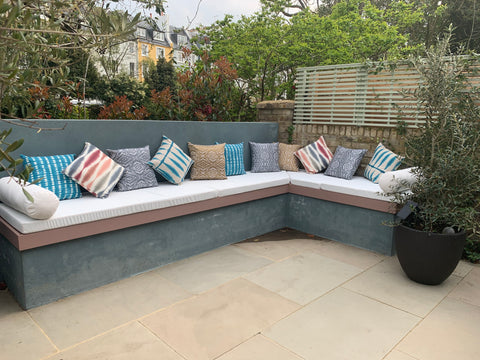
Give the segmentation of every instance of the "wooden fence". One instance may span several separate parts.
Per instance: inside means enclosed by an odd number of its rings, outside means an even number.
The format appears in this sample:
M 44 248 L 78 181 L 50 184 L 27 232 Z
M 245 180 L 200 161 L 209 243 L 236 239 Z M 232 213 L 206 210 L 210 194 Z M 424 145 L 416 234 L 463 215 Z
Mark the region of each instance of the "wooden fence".
M 423 119 L 414 98 L 402 96 L 402 91 L 414 90 L 418 85 L 420 78 L 417 72 L 406 64 L 402 64 L 394 66 L 385 66 L 381 71 L 376 63 L 371 65 L 359 64 L 339 65 L 298 68 L 297 73 L 297 78 L 294 117 L 294 124 L 350 125 L 384 127 L 396 127 L 400 120 L 405 122 L 408 127 L 416 127 Z M 477 87 L 479 82 L 478 74 L 474 79 L 470 79 Z

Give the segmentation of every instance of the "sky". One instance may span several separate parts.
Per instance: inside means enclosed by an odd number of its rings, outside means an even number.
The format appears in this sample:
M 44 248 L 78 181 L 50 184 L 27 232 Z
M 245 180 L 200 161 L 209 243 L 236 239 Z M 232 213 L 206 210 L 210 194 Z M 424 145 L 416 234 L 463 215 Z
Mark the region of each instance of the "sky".
M 237 19 L 242 15 L 251 15 L 256 11 L 260 10 L 260 0 L 167 0 L 165 7 L 166 13 L 169 17 L 170 24 L 179 27 L 187 27 L 190 21 L 194 18 L 198 3 L 199 5 L 198 14 L 191 26 L 188 28 L 194 28 L 199 25 L 209 25 L 217 20 L 223 19 L 226 14 L 231 14 Z

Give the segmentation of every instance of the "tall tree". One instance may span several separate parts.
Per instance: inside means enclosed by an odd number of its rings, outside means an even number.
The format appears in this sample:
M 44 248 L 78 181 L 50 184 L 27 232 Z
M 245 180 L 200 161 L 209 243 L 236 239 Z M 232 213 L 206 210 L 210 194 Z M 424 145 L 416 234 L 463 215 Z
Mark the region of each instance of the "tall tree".
M 243 17 L 236 22 L 229 16 L 206 29 L 206 34 L 210 43 L 212 55 L 216 58 L 224 54 L 236 66 L 239 77 L 239 83 L 243 85 L 250 99 L 262 100 L 293 97 L 293 86 L 295 69 L 300 66 L 308 66 L 359 62 L 367 60 L 381 60 L 403 56 L 414 49 L 414 44 L 410 44 L 408 35 L 401 32 L 402 27 L 410 26 L 422 19 L 422 13 L 414 8 L 412 4 L 400 1 L 389 9 L 380 9 L 368 1 L 353 0 L 340 2 L 332 8 L 332 13 L 327 16 L 321 16 L 307 8 L 289 18 L 283 16 L 281 4 L 285 2 L 280 0 L 274 4 L 266 4 L 260 12 L 248 17 Z
M 155 90 L 161 92 L 168 87 L 172 93 L 175 93 L 176 85 L 176 75 L 174 66 L 172 61 L 166 61 L 164 57 L 160 57 L 155 64 L 150 64 L 147 72 L 145 75 L 145 81 L 149 86 L 151 90 Z

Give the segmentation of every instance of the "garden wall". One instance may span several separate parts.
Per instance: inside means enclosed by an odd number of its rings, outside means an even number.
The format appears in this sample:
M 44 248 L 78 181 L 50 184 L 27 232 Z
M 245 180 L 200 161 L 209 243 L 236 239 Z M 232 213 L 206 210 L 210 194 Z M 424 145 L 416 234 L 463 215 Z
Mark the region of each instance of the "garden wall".
M 293 126 L 291 137 L 293 143 L 302 145 L 306 145 L 317 140 L 322 134 L 333 153 L 338 145 L 351 148 L 360 148 L 368 150 L 366 155 L 362 161 L 362 165 L 359 170 L 360 173 L 370 160 L 378 143 L 381 142 L 390 149 L 395 152 L 400 153 L 404 153 L 404 143 L 403 136 L 398 134 L 397 128 L 391 127 L 382 127 L 351 125 L 293 124 L 294 106 L 295 102 L 290 100 L 283 100 L 279 101 L 268 101 L 262 102 L 257 105 L 258 112 L 257 121 L 266 122 L 276 122 L 279 126 L 279 142 L 288 142 L 289 136 L 289 127 Z

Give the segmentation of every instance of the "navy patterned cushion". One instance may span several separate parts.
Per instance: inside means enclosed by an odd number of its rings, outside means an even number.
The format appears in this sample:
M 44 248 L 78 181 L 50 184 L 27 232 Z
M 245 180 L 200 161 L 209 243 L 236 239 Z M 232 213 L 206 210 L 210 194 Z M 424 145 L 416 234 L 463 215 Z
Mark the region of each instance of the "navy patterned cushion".
M 255 173 L 266 172 L 273 172 L 280 171 L 279 162 L 279 142 L 271 143 L 261 143 L 249 142 L 250 146 L 251 152 L 252 165 L 251 172 Z
M 143 188 L 158 186 L 154 170 L 147 164 L 150 159 L 150 149 L 148 145 L 141 148 L 130 148 L 113 150 L 107 149 L 107 154 L 117 163 L 125 168 L 124 174 L 116 185 L 118 191 L 128 191 Z
M 365 149 L 350 149 L 338 146 L 333 157 L 333 158 L 324 174 L 326 175 L 341 178 L 349 180 L 352 178 L 359 166 L 361 161 L 367 150 Z

